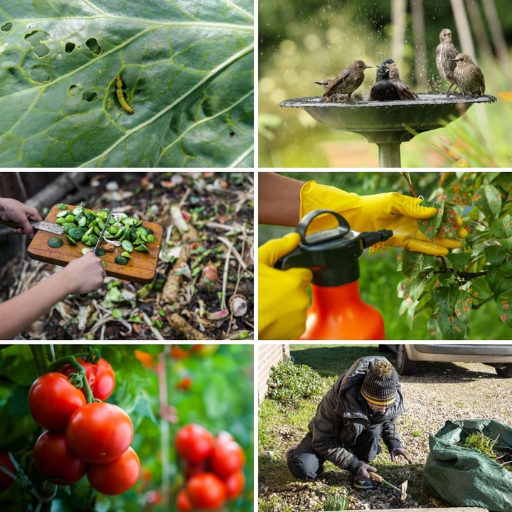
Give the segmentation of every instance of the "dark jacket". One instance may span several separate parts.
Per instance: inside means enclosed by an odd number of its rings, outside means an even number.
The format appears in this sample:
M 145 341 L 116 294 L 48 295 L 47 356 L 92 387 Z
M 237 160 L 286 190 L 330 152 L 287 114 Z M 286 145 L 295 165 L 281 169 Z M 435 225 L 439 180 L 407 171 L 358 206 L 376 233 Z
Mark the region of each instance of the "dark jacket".
M 382 437 L 389 450 L 401 445 L 396 424 L 397 416 L 405 411 L 400 386 L 397 382 L 397 398 L 395 404 L 386 410 L 384 414 L 374 413 L 370 408 L 360 393 L 360 389 L 365 376 L 377 361 L 387 361 L 385 357 L 376 356 L 360 358 L 338 379 L 322 399 L 315 415 L 308 426 L 312 436 L 312 447 L 321 457 L 331 462 L 338 467 L 349 471 L 354 474 L 362 467 L 363 463 L 348 451 L 362 431 L 382 426 Z

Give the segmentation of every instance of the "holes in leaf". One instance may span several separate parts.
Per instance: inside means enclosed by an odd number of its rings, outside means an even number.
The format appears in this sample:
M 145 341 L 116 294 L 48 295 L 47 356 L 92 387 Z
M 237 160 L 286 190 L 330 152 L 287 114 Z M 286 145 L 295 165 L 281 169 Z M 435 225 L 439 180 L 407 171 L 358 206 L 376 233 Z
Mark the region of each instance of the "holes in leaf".
M 77 85 L 71 85 L 68 89 L 68 95 L 71 96 L 75 96 L 79 93 L 79 89 Z
M 76 46 L 75 43 L 71 42 L 67 42 L 65 46 L 65 52 L 69 54 L 72 53 Z
M 84 92 L 82 96 L 82 99 L 88 102 L 93 102 L 97 100 L 98 98 L 98 94 L 95 92 Z
M 49 82 L 50 81 L 52 77 L 51 76 L 44 68 L 39 66 L 40 67 L 34 67 L 30 69 L 29 73 L 32 80 L 39 83 Z
M 98 55 L 101 53 L 102 49 L 98 42 L 95 38 L 91 38 L 86 41 L 86 44 L 89 49 L 94 55 Z
M 26 35 L 25 34 L 24 39 L 30 43 L 35 54 L 40 58 L 45 57 L 50 52 L 50 48 L 40 41 L 49 38 L 49 33 L 44 31 L 36 30 Z
M 1 27 L 1 30 L 7 32 L 11 30 L 12 28 L 12 23 L 7 23 Z

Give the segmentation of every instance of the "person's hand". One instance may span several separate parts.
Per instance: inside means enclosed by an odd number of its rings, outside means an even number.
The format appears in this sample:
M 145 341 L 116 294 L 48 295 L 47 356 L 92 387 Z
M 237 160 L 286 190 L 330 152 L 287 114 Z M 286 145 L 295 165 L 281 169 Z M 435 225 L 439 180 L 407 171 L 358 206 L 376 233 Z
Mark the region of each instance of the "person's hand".
M 261 339 L 269 340 L 276 339 L 295 339 L 305 332 L 306 314 L 310 301 L 306 290 L 312 279 L 312 273 L 309 269 L 295 268 L 284 270 L 279 270 L 272 267 L 279 259 L 297 247 L 300 241 L 300 235 L 296 233 L 291 233 L 280 239 L 271 240 L 259 248 L 258 254 L 259 264 L 258 276 L 259 290 L 259 334 Z
M 37 209 L 26 205 L 14 199 L 0 198 L 0 218 L 3 220 L 15 222 L 21 225 L 21 228 L 14 230 L 18 233 L 25 233 L 29 238 L 33 238 L 34 234 L 34 230 L 30 224 L 29 219 L 33 221 L 43 221 Z
M 463 244 L 458 240 L 435 236 L 433 242 L 422 234 L 418 226 L 418 220 L 428 219 L 434 216 L 437 212 L 436 208 L 420 206 L 421 199 L 405 196 L 395 192 L 364 196 L 346 192 L 334 187 L 319 185 L 315 182 L 308 182 L 301 189 L 301 217 L 313 209 L 326 208 L 338 212 L 347 220 L 351 228 L 361 232 L 388 229 L 393 231 L 394 236 L 382 244 L 397 247 L 402 247 L 411 251 L 442 256 L 448 254 L 448 249 L 460 248 Z M 330 214 L 316 219 L 310 224 L 310 231 L 330 229 L 336 226 L 337 221 Z M 462 220 L 457 216 L 457 221 L 459 225 L 459 238 L 464 238 L 468 236 L 467 231 L 462 228 Z
M 390 451 L 390 458 L 392 462 L 396 462 L 395 461 L 397 457 L 401 456 L 405 458 L 409 464 L 412 464 L 413 462 L 411 455 L 402 447 L 396 447 Z
M 66 278 L 70 284 L 69 294 L 86 294 L 101 287 L 106 276 L 106 273 L 100 258 L 96 257 L 92 251 L 69 263 L 60 273 Z
M 371 476 L 369 475 L 369 471 L 373 472 L 377 472 L 376 468 L 366 463 L 363 463 L 363 465 L 359 471 L 353 477 L 357 480 L 365 479 L 366 480 L 371 480 Z

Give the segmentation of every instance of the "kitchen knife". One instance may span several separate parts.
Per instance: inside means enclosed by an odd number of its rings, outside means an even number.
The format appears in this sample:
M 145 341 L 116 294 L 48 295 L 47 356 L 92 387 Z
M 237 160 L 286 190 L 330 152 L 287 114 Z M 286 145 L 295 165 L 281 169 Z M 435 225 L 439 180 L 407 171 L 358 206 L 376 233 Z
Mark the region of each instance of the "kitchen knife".
M 39 230 L 51 233 L 57 235 L 64 235 L 64 230 L 61 226 L 57 224 L 44 221 L 39 222 L 33 221 L 29 221 L 30 224 L 35 230 Z M 20 224 L 10 221 L 0 219 L 0 223 L 15 229 L 22 228 Z

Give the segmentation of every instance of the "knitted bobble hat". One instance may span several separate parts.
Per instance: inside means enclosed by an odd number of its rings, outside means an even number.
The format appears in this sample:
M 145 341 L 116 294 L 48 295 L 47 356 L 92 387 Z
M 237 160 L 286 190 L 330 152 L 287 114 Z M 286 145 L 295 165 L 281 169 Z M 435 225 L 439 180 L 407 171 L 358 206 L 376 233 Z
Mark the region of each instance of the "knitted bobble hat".
M 366 401 L 377 406 L 385 407 L 392 405 L 396 401 L 396 396 L 398 376 L 393 366 L 388 361 L 378 361 L 367 374 L 364 379 L 361 389 L 361 393 Z

